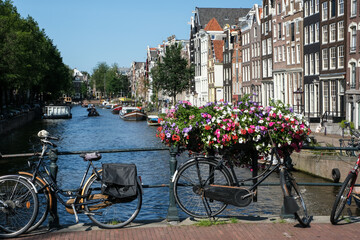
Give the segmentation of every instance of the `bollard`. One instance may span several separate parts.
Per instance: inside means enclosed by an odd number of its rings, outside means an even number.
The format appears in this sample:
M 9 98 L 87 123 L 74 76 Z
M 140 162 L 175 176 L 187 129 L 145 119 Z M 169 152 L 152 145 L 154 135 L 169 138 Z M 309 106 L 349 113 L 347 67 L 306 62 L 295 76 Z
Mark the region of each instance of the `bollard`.
M 60 226 L 59 221 L 59 217 L 57 211 L 57 200 L 54 193 L 52 192 L 51 191 L 52 198 L 53 200 L 52 205 L 48 219 L 48 228 L 51 229 L 58 229 Z M 51 162 L 49 167 L 50 171 L 50 176 L 55 183 L 56 183 L 56 179 L 57 175 L 58 167 L 56 163 L 58 159 L 57 149 L 50 149 L 49 154 L 49 158 Z
M 339 146 L 342 147 L 343 141 L 343 139 L 339 139 Z M 343 154 L 341 148 L 340 150 L 340 154 L 342 157 Z
M 174 193 L 173 186 L 174 188 L 174 184 L 172 181 L 172 177 L 174 174 L 177 167 L 177 163 L 176 156 L 178 153 L 178 146 L 171 146 L 169 150 L 170 150 L 170 162 L 169 160 L 170 166 L 170 171 L 169 190 L 169 205 L 167 217 L 167 221 L 179 221 L 178 210 L 175 201 Z

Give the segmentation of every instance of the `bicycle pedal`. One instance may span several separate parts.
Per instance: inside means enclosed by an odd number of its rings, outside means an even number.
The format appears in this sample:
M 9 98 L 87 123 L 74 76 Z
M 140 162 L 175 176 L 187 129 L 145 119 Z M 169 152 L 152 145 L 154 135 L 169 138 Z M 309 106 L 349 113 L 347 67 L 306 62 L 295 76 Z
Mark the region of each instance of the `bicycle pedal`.
M 75 205 L 73 204 L 71 205 L 74 212 L 75 218 L 76 223 L 80 222 L 79 221 L 78 215 L 76 209 L 75 210 Z

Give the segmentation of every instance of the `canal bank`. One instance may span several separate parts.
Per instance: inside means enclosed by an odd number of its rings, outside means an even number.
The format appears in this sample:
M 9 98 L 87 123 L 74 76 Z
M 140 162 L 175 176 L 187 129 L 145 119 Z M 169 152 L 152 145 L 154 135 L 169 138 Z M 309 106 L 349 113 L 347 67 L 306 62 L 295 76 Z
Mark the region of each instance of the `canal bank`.
M 45 231 L 24 235 L 16 239 L 55 239 L 59 240 L 98 239 L 111 239 L 132 240 L 136 239 L 143 240 L 162 240 L 177 239 L 182 240 L 186 239 L 203 240 L 217 240 L 222 239 L 226 240 L 245 239 L 277 240 L 282 239 L 297 239 L 301 240 L 308 239 L 322 239 L 326 240 L 339 239 L 358 239 L 360 235 L 360 230 L 358 227 L 360 219 L 356 218 L 351 219 L 352 224 L 346 223 L 338 225 L 329 224 L 329 216 L 315 217 L 309 228 L 300 228 L 295 221 L 290 219 L 284 220 L 274 216 L 268 216 L 266 217 L 257 217 L 253 218 L 245 217 L 237 217 L 237 223 L 232 223 L 207 226 L 200 226 L 194 225 L 196 222 L 188 218 L 178 223 L 164 221 L 156 222 L 147 222 L 135 223 L 130 226 L 120 229 L 100 229 L 94 226 L 81 224 L 69 225 L 62 229 L 49 232 Z
M 31 110 L 27 112 L 24 112 L 6 119 L 0 120 L 0 135 L 8 134 L 9 133 L 14 130 L 19 128 L 33 121 L 35 120 L 33 119 L 40 118 L 41 116 L 41 111 L 40 109 L 38 110 Z

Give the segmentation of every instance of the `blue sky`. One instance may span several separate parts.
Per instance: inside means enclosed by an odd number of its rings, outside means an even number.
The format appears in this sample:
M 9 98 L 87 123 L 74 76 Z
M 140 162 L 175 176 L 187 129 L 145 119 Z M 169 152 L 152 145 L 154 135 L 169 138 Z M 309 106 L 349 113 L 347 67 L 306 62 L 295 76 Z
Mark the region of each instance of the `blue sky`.
M 258 0 L 183 0 L 130 0 L 126 1 L 120 0 L 13 0 L 13 4 L 24 19 L 29 15 L 33 17 L 57 47 L 61 53 L 64 63 L 70 67 L 91 73 L 99 62 L 105 62 L 110 65 L 116 63 L 121 67 L 129 67 L 133 61 L 146 61 L 146 46 L 155 47 L 172 35 L 176 35 L 177 39 L 188 39 L 190 28 L 188 23 L 195 7 L 250 8 L 256 3 L 261 5 L 262 1 Z

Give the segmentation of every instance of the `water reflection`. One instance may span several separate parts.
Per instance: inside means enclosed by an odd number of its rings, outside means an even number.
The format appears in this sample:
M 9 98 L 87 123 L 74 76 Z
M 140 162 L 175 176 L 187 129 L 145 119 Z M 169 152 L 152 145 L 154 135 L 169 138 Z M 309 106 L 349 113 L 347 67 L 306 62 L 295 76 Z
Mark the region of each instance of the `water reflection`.
M 66 120 L 39 120 L 25 126 L 0 139 L 0 153 L 22 153 L 32 151 L 32 144 L 27 141 L 41 129 L 45 129 L 53 135 L 62 137 L 57 143 L 59 151 L 72 151 L 150 147 L 163 147 L 155 136 L 156 128 L 147 126 L 146 122 L 127 122 L 119 119 L 118 115 L 113 115 L 109 109 L 98 109 L 100 117 L 88 117 L 86 109 L 76 105 L 72 110 L 73 118 Z M 169 153 L 165 150 L 155 152 L 144 152 L 104 154 L 102 159 L 94 164 L 100 167 L 101 163 L 118 162 L 126 163 L 131 162 L 136 164 L 138 168 L 138 173 L 142 178 L 144 185 L 154 185 L 168 183 L 170 178 L 169 169 Z M 280 186 L 260 187 L 258 189 L 258 202 L 252 203 L 247 207 L 241 208 L 229 206 L 222 215 L 251 215 L 280 214 L 282 203 L 282 194 Z M 169 198 L 168 188 L 150 188 L 144 190 L 143 205 L 137 220 L 162 219 L 166 218 Z M 339 189 L 338 187 L 324 187 L 301 187 L 308 208 L 311 215 L 329 215 L 336 195 Z M 59 167 L 58 178 L 59 185 L 65 188 L 74 188 L 79 184 L 86 165 L 78 155 L 60 155 L 58 161 Z M 27 169 L 27 158 L 19 158 L 15 159 L 1 159 L 0 175 L 8 174 Z M 74 224 L 74 217 L 66 212 L 64 208 L 59 204 L 59 212 L 61 224 Z M 325 182 L 325 180 L 301 173 L 295 173 L 298 182 Z M 249 169 L 241 168 L 236 170 L 239 176 L 245 177 L 251 174 Z M 268 178 L 267 182 L 279 182 L 279 177 L 276 173 Z M 178 158 L 179 164 L 185 162 L 188 157 L 184 154 Z M 79 215 L 81 222 L 91 222 L 86 216 Z M 178 210 L 181 217 L 187 217 L 187 215 Z M 352 212 L 356 214 L 356 208 L 351 208 Z

